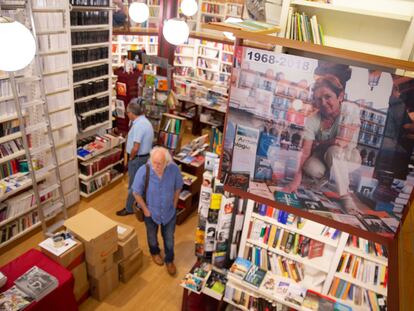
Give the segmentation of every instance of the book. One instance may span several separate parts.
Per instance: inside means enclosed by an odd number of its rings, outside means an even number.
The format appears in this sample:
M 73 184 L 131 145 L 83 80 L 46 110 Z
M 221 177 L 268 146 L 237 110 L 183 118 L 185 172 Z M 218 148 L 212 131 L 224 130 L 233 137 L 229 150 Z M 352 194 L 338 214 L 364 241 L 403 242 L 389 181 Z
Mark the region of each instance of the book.
M 215 270 L 212 270 L 205 284 L 205 286 L 202 291 L 206 294 L 220 301 L 225 291 L 227 280 L 225 276 L 225 275 Z
M 279 296 L 285 297 L 287 294 L 290 284 L 289 282 L 283 281 L 279 281 L 276 288 L 276 295 Z
M 241 279 L 242 278 L 246 275 L 250 268 L 251 268 L 252 264 L 249 260 L 239 257 L 237 257 L 230 269 L 230 272 L 234 273 L 237 277 Z
M 21 276 L 14 281 L 15 285 L 21 290 L 33 298 L 38 301 L 58 287 L 58 280 L 52 275 L 48 273 L 36 266 L 34 266 Z
M 12 287 L 5 291 L 1 293 L 0 294 L 0 310 L 5 311 L 15 311 L 22 310 L 32 303 L 34 299 L 19 289 L 15 286 L 12 286 Z
M 303 302 L 305 298 L 306 294 L 306 289 L 301 286 L 297 284 L 292 282 L 290 284 L 286 294 L 285 300 L 291 302 L 300 306 Z
M 184 278 L 180 281 L 180 285 L 185 288 L 189 290 L 198 294 L 201 292 L 203 284 L 201 279 L 197 277 L 190 273 L 187 273 Z
M 259 291 L 265 293 L 270 296 L 272 296 L 276 295 L 276 291 L 280 280 L 280 277 L 272 273 L 268 272 L 267 272 L 260 286 Z
M 318 241 L 311 239 L 310 242 L 309 247 L 309 251 L 308 258 L 310 259 L 323 256 L 323 253 L 325 245 L 323 242 Z
M 265 276 L 267 271 L 264 270 L 255 265 L 252 265 L 247 273 L 244 278 L 244 281 L 256 287 L 257 288 L 259 288 Z
M 249 174 L 249 176 L 253 178 L 255 169 L 255 163 L 257 146 L 258 144 L 260 131 L 258 129 L 245 126 L 238 124 L 236 128 L 236 132 L 234 141 L 233 152 L 232 164 L 231 171 L 235 173 L 244 172 Z

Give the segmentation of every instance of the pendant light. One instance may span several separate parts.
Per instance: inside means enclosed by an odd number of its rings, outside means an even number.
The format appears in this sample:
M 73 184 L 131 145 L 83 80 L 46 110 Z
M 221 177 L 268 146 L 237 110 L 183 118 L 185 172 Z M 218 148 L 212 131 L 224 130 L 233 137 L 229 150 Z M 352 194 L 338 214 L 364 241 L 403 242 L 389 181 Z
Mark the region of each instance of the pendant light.
M 190 17 L 196 14 L 198 9 L 198 5 L 196 0 L 182 0 L 180 7 L 183 14 Z
M 29 29 L 19 22 L 7 17 L 0 16 L 0 70 L 10 72 L 22 69 L 31 63 L 35 55 L 36 47 L 35 39 Z
M 183 44 L 188 38 L 189 36 L 189 28 L 186 22 L 178 19 L 170 19 L 164 21 L 163 30 L 163 35 L 164 37 L 170 44 L 177 45 Z
M 147 20 L 149 16 L 149 9 L 146 3 L 133 2 L 129 7 L 129 15 L 132 20 L 136 23 L 144 23 L 142 22 L 148 21 Z

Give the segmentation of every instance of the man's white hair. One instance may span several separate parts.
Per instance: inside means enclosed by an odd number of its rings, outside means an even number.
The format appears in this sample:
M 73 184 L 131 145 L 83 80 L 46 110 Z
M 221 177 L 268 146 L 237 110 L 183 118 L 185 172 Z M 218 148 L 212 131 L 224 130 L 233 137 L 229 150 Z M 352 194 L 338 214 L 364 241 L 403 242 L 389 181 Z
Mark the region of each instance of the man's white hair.
M 151 150 L 150 155 L 150 160 L 152 164 L 153 157 L 156 156 L 154 155 L 160 152 L 164 153 L 165 159 L 165 166 L 169 165 L 173 160 L 171 156 L 171 155 L 167 149 L 161 146 L 156 146 Z

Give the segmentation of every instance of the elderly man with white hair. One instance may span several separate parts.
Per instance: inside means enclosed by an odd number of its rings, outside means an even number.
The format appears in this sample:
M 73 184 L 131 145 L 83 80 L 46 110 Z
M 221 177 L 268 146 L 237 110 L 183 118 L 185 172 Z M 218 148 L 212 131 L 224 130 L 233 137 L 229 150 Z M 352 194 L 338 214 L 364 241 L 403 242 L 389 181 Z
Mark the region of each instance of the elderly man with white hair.
M 183 179 L 179 168 L 172 160 L 171 156 L 167 149 L 160 147 L 154 147 L 150 154 L 150 162 L 140 167 L 135 176 L 134 181 L 132 186 L 133 194 L 138 205 L 142 209 L 147 233 L 147 240 L 149 248 L 153 261 L 158 265 L 162 266 L 165 261 L 168 273 L 172 276 L 176 274 L 176 268 L 174 264 L 174 236 L 176 221 L 176 209 L 179 197 L 183 184 Z M 165 258 L 162 258 L 158 242 L 157 235 L 160 226 L 164 244 Z M 149 178 L 147 190 L 145 195 L 146 201 L 143 200 L 147 168 L 147 164 L 149 167 Z

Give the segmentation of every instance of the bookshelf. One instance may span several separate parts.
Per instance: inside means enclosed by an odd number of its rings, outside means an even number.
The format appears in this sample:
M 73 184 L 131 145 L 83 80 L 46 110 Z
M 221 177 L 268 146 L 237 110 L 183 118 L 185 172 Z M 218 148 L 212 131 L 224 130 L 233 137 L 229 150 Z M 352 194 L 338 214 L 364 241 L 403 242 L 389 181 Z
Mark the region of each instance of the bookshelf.
M 158 134 L 158 144 L 168 149 L 171 153 L 175 153 L 179 151 L 181 147 L 181 143 L 182 137 L 184 131 L 184 127 L 183 123 L 186 119 L 172 114 L 164 113 L 162 116 Z
M 139 50 L 143 48 L 145 49 L 148 55 L 157 55 L 158 51 L 158 37 L 149 35 L 125 35 L 117 34 L 112 36 L 112 67 L 119 67 L 123 66 L 123 57 L 127 57 L 128 50 Z
M 72 162 L 62 163 L 59 156 L 62 150 L 70 156 L 73 151 L 74 135 L 70 132 L 65 132 L 66 147 L 53 144 L 59 134 L 55 129 L 60 122 L 64 122 L 73 127 L 72 116 L 70 112 L 71 98 L 69 91 L 70 79 L 70 61 L 67 48 L 69 30 L 67 24 L 68 4 L 43 8 L 44 3 L 40 1 L 30 1 L 23 3 L 9 3 L 2 8 L 2 14 L 19 21 L 32 31 L 36 41 L 37 52 L 33 62 L 20 71 L 0 75 L 0 110 L 2 117 L 0 123 L 1 136 L 0 141 L 1 156 L 0 161 L 1 171 L 0 190 L 0 248 L 4 247 L 35 229 L 41 226 L 45 235 L 52 233 L 62 225 L 62 218 L 66 218 L 66 207 L 75 204 L 79 199 L 78 186 L 73 178 L 74 153 L 72 153 Z M 54 219 L 53 226 L 47 226 L 47 222 Z M 61 96 L 58 101 L 53 95 Z M 70 186 L 65 186 L 69 180 Z M 49 111 L 52 106 L 56 109 Z M 59 29 L 54 31 L 49 28 Z
M 112 58 L 110 41 L 108 42 L 112 35 L 112 11 L 107 9 L 111 6 L 111 1 L 106 1 L 100 2 L 95 5 L 84 6 L 84 3 L 74 0 L 72 3 L 72 9 L 70 13 L 71 47 L 72 53 L 74 108 L 78 126 L 78 139 L 82 138 L 101 131 L 110 127 L 111 113 L 111 97 L 112 69 L 111 64 Z
M 348 234 L 309 220 L 281 212 L 274 208 L 248 200 L 238 256 L 247 259 L 261 268 L 282 278 L 289 283 L 294 283 L 306 289 L 318 292 L 350 307 L 354 310 L 371 310 L 369 304 L 355 304 L 346 294 L 338 292 L 338 284 L 341 283 L 358 288 L 369 291 L 370 295 L 374 294 L 386 298 L 388 294 L 387 287 L 388 262 L 384 246 L 370 242 L 361 238 L 353 237 Z M 282 297 L 271 295 L 260 288 L 254 287 L 230 271 L 227 276 L 229 280 L 227 286 L 234 287 L 261 298 L 283 304 L 297 310 L 308 310 L 300 305 L 293 305 Z M 306 240 L 300 237 L 296 243 L 296 238 L 284 238 L 287 231 L 290 235 L 307 237 L 312 241 L 317 241 L 323 244 L 312 244 L 318 246 L 324 245 L 321 252 L 311 259 L 312 245 L 304 253 Z M 361 249 L 372 243 L 375 254 L 364 253 Z M 280 258 L 272 263 L 274 253 Z M 298 274 L 303 276 L 298 281 Z M 233 297 L 225 296 L 229 300 Z M 256 257 L 259 252 L 261 257 Z M 276 243 L 277 247 L 273 247 Z M 355 247 L 357 243 L 359 247 Z M 298 272 L 300 268 L 302 272 Z
M 382 56 L 407 60 L 411 54 L 414 41 L 414 33 L 413 4 L 405 1 L 365 1 L 363 2 L 354 0 L 350 1 L 339 0 L 331 4 L 299 0 L 290 1 L 290 7 L 299 12 L 304 12 L 310 17 L 316 15 L 318 22 L 323 26 L 325 37 L 325 45 L 340 48 Z
M 36 28 L 42 35 L 37 35 L 37 39 L 39 47 L 39 54 L 42 65 L 43 76 L 45 76 L 46 91 L 46 95 L 53 133 L 54 142 L 60 142 L 55 147 L 72 156 L 70 161 L 63 162 L 58 158 L 58 165 L 60 169 L 62 181 L 66 185 L 64 193 L 65 197 L 65 203 L 67 207 L 71 206 L 79 201 L 79 185 L 77 181 L 76 170 L 76 143 L 75 139 L 76 131 L 76 124 L 73 117 L 74 113 L 74 108 L 72 103 L 73 91 L 72 61 L 69 48 L 70 44 L 69 38 L 71 33 L 69 22 L 70 18 L 69 3 L 54 3 L 51 5 L 42 1 L 32 0 L 32 10 Z M 65 31 L 57 34 L 47 31 L 54 28 L 60 28 Z M 63 129 L 62 124 L 69 125 Z
M 121 136 L 116 136 L 109 134 L 88 137 L 78 141 L 78 160 L 80 191 L 80 195 L 84 198 L 88 198 L 120 179 L 123 175 L 124 166 L 123 149 L 122 147 L 126 140 Z

